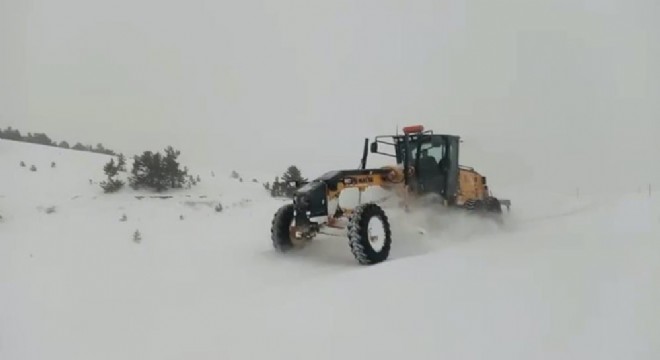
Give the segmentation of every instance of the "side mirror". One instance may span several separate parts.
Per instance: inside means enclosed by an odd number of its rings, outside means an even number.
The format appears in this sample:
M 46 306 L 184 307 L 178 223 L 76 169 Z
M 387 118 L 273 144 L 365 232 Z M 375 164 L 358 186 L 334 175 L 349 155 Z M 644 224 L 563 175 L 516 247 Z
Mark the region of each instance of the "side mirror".
M 378 151 L 378 143 L 376 142 L 372 142 L 370 146 L 370 149 L 371 153 L 377 153 Z

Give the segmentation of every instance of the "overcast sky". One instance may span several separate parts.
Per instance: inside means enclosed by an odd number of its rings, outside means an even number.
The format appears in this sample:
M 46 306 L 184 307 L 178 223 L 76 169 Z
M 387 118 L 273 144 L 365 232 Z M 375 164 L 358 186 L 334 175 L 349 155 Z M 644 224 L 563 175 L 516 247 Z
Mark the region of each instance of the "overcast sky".
M 328 170 L 358 166 L 363 137 L 394 132 L 397 125 L 421 123 L 435 130 L 464 136 L 463 162 L 483 170 L 496 183 L 516 184 L 547 179 L 547 184 L 568 190 L 573 186 L 628 187 L 660 180 L 660 3 L 656 0 L 441 1 L 347 0 L 320 1 L 302 0 L 181 1 L 143 0 L 90 1 L 0 0 L 0 126 L 45 132 L 55 139 L 103 144 L 129 154 L 174 144 L 190 162 L 220 169 L 255 169 L 275 173 L 296 162 L 311 177 Z

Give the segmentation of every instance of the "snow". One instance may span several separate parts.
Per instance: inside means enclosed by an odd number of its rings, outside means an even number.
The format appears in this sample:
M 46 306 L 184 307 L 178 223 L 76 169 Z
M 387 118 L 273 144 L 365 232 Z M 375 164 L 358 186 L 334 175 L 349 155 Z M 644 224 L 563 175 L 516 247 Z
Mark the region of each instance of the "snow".
M 269 237 L 271 216 L 284 201 L 270 198 L 261 185 L 229 178 L 230 169 L 199 169 L 202 181 L 197 187 L 170 192 L 171 199 L 152 198 L 156 194 L 125 189 L 116 194 L 104 194 L 98 185 L 107 156 L 0 140 L 0 360 L 36 359 L 366 359 L 657 359 L 660 355 L 660 286 L 660 196 L 637 193 L 574 197 L 536 191 L 505 192 L 514 204 L 503 226 L 463 214 L 414 212 L 405 217 L 399 209 L 387 207 L 395 236 L 390 260 L 368 267 L 358 265 L 352 257 L 345 237 L 320 236 L 303 249 L 285 255 L 274 252 Z M 131 240 L 136 229 L 143 235 L 140 244 Z M 215 213 L 214 205 L 221 201 L 224 211 Z M 35 173 L 28 170 L 32 163 L 39 167 Z M 54 205 L 53 214 L 44 210 Z

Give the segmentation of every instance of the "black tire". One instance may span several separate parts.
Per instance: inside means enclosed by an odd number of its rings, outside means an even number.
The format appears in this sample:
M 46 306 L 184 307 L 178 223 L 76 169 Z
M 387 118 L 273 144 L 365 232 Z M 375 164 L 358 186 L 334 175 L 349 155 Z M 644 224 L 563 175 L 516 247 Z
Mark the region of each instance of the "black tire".
M 485 200 L 485 210 L 491 213 L 501 214 L 502 210 L 500 202 L 497 198 L 491 197 L 490 197 Z
M 392 241 L 389 220 L 382 208 L 374 203 L 367 203 L 358 206 L 351 217 L 348 226 L 348 234 L 349 244 L 351 251 L 358 262 L 363 265 L 372 265 L 386 260 L 389 255 Z M 378 224 L 382 225 L 382 233 L 378 240 L 383 242 L 379 249 L 373 247 L 371 242 L 369 224 L 375 217 L 380 222 L 374 222 L 374 225 Z
M 294 204 L 288 204 L 281 207 L 275 214 L 272 221 L 271 232 L 271 237 L 274 248 L 281 252 L 285 252 L 291 250 L 294 246 L 291 238 L 290 231 L 291 226 L 294 219 Z

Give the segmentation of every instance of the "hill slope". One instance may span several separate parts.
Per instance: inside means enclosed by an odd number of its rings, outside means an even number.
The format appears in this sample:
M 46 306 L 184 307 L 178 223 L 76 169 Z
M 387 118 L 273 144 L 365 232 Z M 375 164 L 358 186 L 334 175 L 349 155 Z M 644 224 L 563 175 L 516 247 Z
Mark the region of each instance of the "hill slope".
M 320 237 L 302 250 L 284 256 L 273 251 L 269 238 L 270 219 L 282 202 L 266 196 L 261 185 L 205 176 L 199 187 L 175 192 L 173 199 L 139 198 L 130 190 L 108 196 L 88 180 L 100 181 L 105 156 L 0 140 L 0 215 L 0 359 L 259 359 L 362 359 L 366 358 L 535 359 L 654 359 L 660 357 L 660 315 L 655 306 L 660 300 L 660 241 L 660 199 L 639 194 L 623 194 L 606 199 L 571 199 L 551 194 L 513 194 L 514 206 L 503 227 L 458 214 L 412 214 L 407 217 L 390 208 L 395 234 L 391 260 L 376 266 L 362 267 L 354 262 L 344 237 Z M 37 173 L 18 166 L 19 161 L 38 165 Z M 221 201 L 226 210 L 217 214 L 212 206 Z M 132 241 L 136 229 L 143 235 L 140 243 Z M 52 214 L 43 210 L 55 205 Z M 118 221 L 126 213 L 127 222 Z

